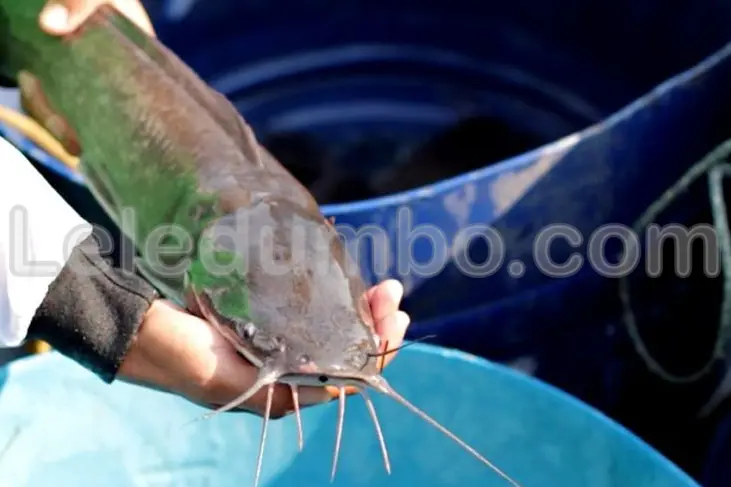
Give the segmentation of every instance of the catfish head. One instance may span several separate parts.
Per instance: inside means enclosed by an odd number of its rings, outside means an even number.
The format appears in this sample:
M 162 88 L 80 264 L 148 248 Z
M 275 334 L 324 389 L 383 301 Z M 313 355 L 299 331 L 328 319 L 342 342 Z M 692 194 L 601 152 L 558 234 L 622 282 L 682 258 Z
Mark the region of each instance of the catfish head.
M 377 375 L 378 339 L 365 293 L 366 289 L 357 268 L 349 257 L 335 228 L 320 214 L 286 199 L 264 195 L 233 213 L 215 220 L 204 233 L 198 245 L 198 255 L 189 272 L 189 292 L 201 314 L 219 329 L 240 353 L 260 370 L 259 386 L 263 386 L 276 381 L 320 386 L 327 385 L 342 386 L 353 381 L 354 374 Z
M 382 376 L 379 366 L 379 341 L 360 274 L 333 225 L 318 212 L 287 199 L 263 194 L 234 213 L 215 220 L 209 227 L 199 245 L 199 253 L 189 275 L 189 290 L 200 313 L 223 333 L 238 351 L 259 370 L 257 379 L 246 392 L 208 416 L 238 407 L 264 387 L 268 393 L 255 480 L 258 484 L 274 385 L 278 382 L 289 384 L 292 390 L 301 449 L 303 443 L 297 391 L 298 386 L 334 386 L 338 392 L 338 424 L 331 476 L 335 476 L 342 435 L 347 386 L 353 386 L 364 398 L 377 432 L 386 468 L 390 474 L 390 462 L 381 427 L 367 389 L 373 389 L 394 399 L 451 438 L 515 486 L 515 482 L 470 446 L 396 392 Z

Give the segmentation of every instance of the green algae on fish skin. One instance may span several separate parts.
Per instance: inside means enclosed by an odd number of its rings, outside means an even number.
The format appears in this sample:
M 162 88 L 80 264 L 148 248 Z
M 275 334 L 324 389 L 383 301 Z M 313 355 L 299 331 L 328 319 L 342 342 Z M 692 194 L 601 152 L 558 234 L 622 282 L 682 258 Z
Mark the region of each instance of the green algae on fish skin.
M 160 140 L 152 144 L 144 132 L 154 133 L 156 122 L 150 116 L 149 107 L 154 105 L 154 96 L 135 75 L 135 63 L 130 57 L 129 47 L 117 42 L 118 34 L 97 24 L 84 25 L 82 39 L 60 39 L 46 35 L 38 27 L 37 15 L 46 0 L 1 0 L 0 5 L 0 30 L 3 34 L 1 67 L 4 75 L 15 78 L 20 70 L 28 71 L 40 80 L 43 91 L 52 105 L 77 130 L 83 150 L 83 161 L 81 168 L 89 187 L 116 223 L 120 224 L 120 214 L 123 208 L 133 208 L 135 228 L 131 230 L 138 245 L 161 223 L 172 223 L 167 216 L 176 212 L 176 204 L 198 190 L 194 157 L 181 150 L 171 158 L 169 144 Z M 112 111 L 128 116 L 108 117 Z M 110 164 L 109 150 L 117 151 Z M 134 33 L 135 29 L 127 28 L 123 32 Z
M 190 94 L 171 75 L 164 63 L 173 64 L 162 51 L 124 18 L 105 9 L 106 14 L 98 12 L 73 35 L 57 38 L 40 32 L 37 17 L 46 0 L 30 0 L 23 2 L 0 0 L 1 72 L 8 77 L 15 77 L 21 71 L 28 72 L 38 79 L 44 94 L 52 106 L 76 131 L 83 151 L 81 169 L 89 189 L 109 216 L 132 241 L 142 255 L 140 271 L 169 297 L 182 304 L 184 300 L 183 277 L 162 276 L 156 271 L 160 262 L 171 264 L 185 256 L 169 254 L 169 245 L 165 255 L 155 255 L 159 249 L 154 244 L 167 244 L 166 237 L 154 243 L 150 237 L 166 228 L 182 228 L 195 242 L 209 223 L 222 215 L 219 194 L 200 177 L 202 155 L 195 149 L 198 138 L 212 159 L 238 159 L 228 155 L 242 145 L 230 136 L 219 137 L 224 128 L 205 136 L 205 124 L 217 124 L 216 116 Z M 200 123 L 184 123 L 183 117 L 194 115 Z M 177 105 L 177 112 L 168 108 L 164 113 L 157 108 Z
M 194 292 L 201 294 L 206 291 L 210 291 L 213 306 L 220 314 L 248 321 L 250 317 L 250 311 L 243 258 L 229 250 L 214 249 L 214 242 L 210 238 L 203 237 L 199 245 L 198 256 L 190 264 L 187 277 L 189 285 Z M 224 267 L 224 272 L 216 272 L 211 269 L 209 254 L 216 261 L 214 265 Z

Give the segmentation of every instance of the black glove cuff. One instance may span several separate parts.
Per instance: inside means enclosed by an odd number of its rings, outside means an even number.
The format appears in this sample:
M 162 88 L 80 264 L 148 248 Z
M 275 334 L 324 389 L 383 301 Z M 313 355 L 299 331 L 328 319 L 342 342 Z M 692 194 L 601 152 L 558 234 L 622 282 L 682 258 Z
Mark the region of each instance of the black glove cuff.
M 113 381 L 149 306 L 158 296 L 154 288 L 141 277 L 110 266 L 99 253 L 98 239 L 92 234 L 75 248 L 62 271 L 51 284 L 44 300 L 36 312 L 29 329 L 28 338 L 45 340 L 61 353 L 83 365 L 109 384 Z

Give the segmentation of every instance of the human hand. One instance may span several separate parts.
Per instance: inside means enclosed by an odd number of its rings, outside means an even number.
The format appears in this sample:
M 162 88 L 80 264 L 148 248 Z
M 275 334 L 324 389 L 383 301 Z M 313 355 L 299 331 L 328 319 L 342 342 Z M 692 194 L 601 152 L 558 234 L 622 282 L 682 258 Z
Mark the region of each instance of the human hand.
M 139 0 L 49 0 L 40 15 L 40 24 L 42 29 L 50 35 L 63 35 L 71 33 L 87 20 L 92 13 L 100 6 L 106 4 L 113 7 L 149 35 L 156 36 L 148 15 Z
M 228 341 L 208 323 L 161 299 L 154 303 L 147 314 L 137 336 L 119 370 L 118 379 L 178 394 L 198 404 L 213 408 L 227 403 L 254 384 L 257 369 L 241 358 Z M 396 348 L 402 343 L 409 321 L 408 315 L 398 309 L 403 293 L 403 287 L 397 281 L 389 280 L 371 288 L 366 294 L 373 314 L 376 331 L 381 339 L 381 347 Z M 290 387 L 278 383 L 275 388 L 272 410 L 272 418 L 282 417 L 294 409 Z M 301 408 L 329 401 L 333 394 L 326 389 L 318 387 L 299 387 L 299 397 Z M 260 390 L 242 408 L 258 414 L 263 414 L 267 395 L 266 390 Z M 386 363 L 393 359 L 395 354 L 390 354 L 384 358 Z

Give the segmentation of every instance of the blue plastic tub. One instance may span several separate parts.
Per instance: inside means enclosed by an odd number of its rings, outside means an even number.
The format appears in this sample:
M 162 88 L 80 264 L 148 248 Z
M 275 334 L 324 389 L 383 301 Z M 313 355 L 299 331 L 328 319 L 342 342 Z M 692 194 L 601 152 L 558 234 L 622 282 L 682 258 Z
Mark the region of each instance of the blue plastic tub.
M 12 363 L 7 383 L 0 393 L 0 450 L 6 450 L 0 461 L 1 484 L 16 487 L 107 487 L 205 485 L 218 487 L 247 485 L 251 482 L 260 429 L 260 418 L 244 414 L 225 415 L 184 426 L 205 411 L 176 397 L 120 383 L 109 387 L 72 362 L 54 353 Z M 682 471 L 634 436 L 593 409 L 555 389 L 512 370 L 465 354 L 416 344 L 402 352 L 385 374 L 395 387 L 515 477 L 523 486 L 600 487 L 698 487 Z M 445 437 L 387 398 L 374 397 L 391 455 L 393 474 L 389 477 L 384 472 L 375 435 L 363 403 L 356 397 L 349 400 L 340 466 L 334 486 L 379 486 L 400 485 L 484 487 L 508 485 Z M 272 423 L 264 461 L 262 487 L 328 484 L 337 409 L 333 404 L 304 412 L 305 450 L 298 455 L 294 417 Z
M 731 454 L 731 409 L 726 407 L 725 415 L 718 423 L 718 427 L 712 440 L 709 444 L 709 451 L 708 458 L 703 471 L 703 483 L 704 487 L 723 487 L 731 485 L 731 470 L 728 466 L 728 459 Z

